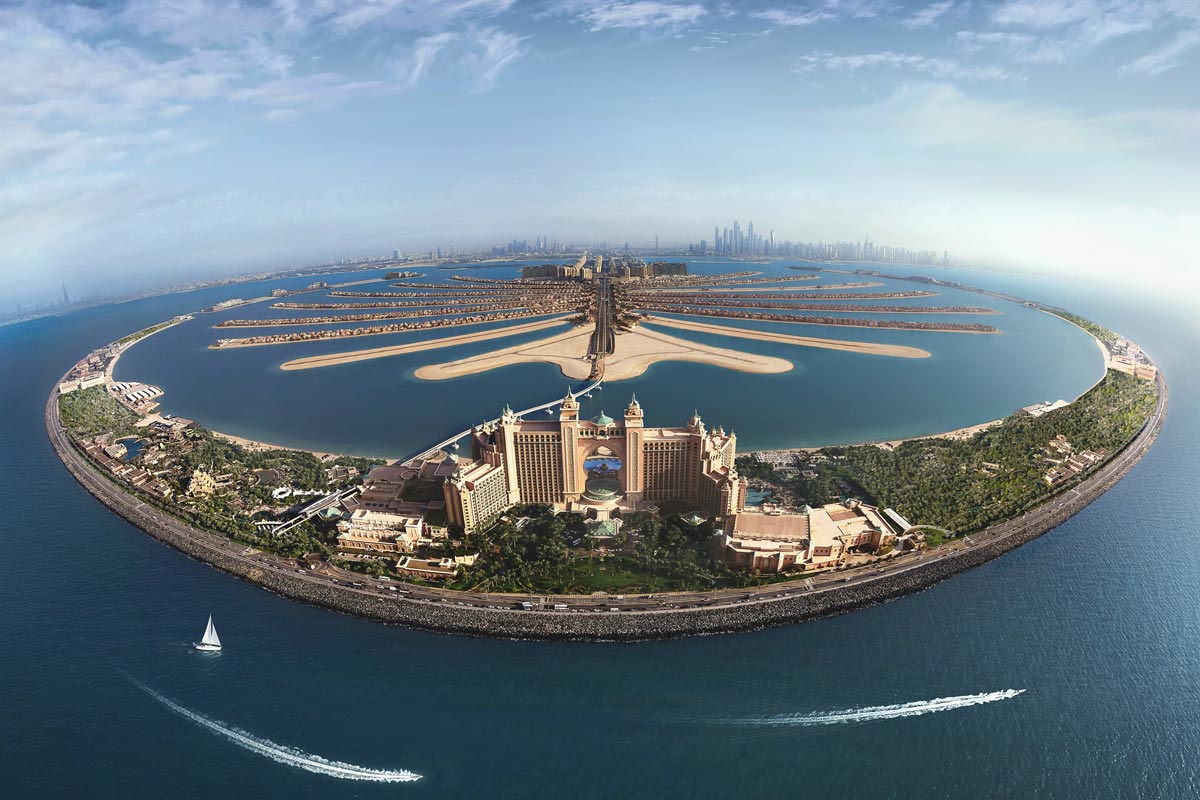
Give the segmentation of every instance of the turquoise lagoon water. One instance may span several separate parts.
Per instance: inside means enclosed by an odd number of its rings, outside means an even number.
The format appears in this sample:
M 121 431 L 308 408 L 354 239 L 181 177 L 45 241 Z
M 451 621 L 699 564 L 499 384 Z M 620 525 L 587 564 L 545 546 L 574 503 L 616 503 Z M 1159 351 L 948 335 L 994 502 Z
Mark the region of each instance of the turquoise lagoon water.
M 1036 401 L 1075 398 L 1103 373 L 1103 361 L 1093 340 L 1061 320 L 1017 304 L 959 290 L 937 287 L 935 297 L 870 302 L 915 305 L 973 305 L 994 308 L 999 315 L 910 315 L 903 319 L 978 321 L 1001 328 L 1002 334 L 986 335 L 703 319 L 727 326 L 829 338 L 902 344 L 929 350 L 931 359 L 910 360 L 808 348 L 658 327 L 660 331 L 692 341 L 783 358 L 795 364 L 789 373 L 754 376 L 686 362 L 660 362 L 636 379 L 608 383 L 583 407 L 583 413 L 618 415 L 636 391 L 651 425 L 680 425 L 697 409 L 708 422 L 737 432 L 741 449 L 848 443 L 934 433 L 996 419 Z M 424 381 L 413 376 L 416 368 L 541 339 L 563 328 L 413 354 L 304 371 L 281 371 L 278 365 L 293 358 L 435 338 L 477 330 L 474 326 L 319 342 L 221 350 L 206 349 L 216 338 L 253 335 L 265 329 L 212 329 L 219 320 L 330 313 L 275 310 L 265 303 L 209 314 L 149 338 L 127 352 L 117 367 L 118 378 L 152 383 L 164 387 L 163 410 L 200 420 L 214 429 L 284 445 L 401 458 L 497 412 L 506 403 L 519 410 L 562 395 L 568 382 L 554 365 L 517 365 L 450 381 Z M 750 265 L 728 261 L 708 261 L 692 265 L 701 274 L 753 268 L 767 275 L 795 276 L 786 264 Z M 849 292 L 908 291 L 928 286 L 883 278 L 882 285 Z M 513 277 L 516 267 L 504 266 L 463 273 L 479 277 Z M 821 272 L 819 284 L 855 283 L 863 278 Z M 421 282 L 448 281 L 452 271 L 426 270 Z M 322 292 L 299 296 L 298 301 L 341 300 Z M 239 287 L 224 296 L 250 296 L 252 289 Z M 378 277 L 379 270 L 337 279 Z M 357 288 L 386 291 L 386 282 Z

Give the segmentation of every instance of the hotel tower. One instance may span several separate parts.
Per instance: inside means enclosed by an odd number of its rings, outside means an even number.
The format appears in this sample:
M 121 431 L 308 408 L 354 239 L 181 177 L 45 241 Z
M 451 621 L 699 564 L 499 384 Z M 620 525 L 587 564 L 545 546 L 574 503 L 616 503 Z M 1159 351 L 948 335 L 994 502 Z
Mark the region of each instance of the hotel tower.
M 557 420 L 523 420 L 506 407 L 498 420 L 480 425 L 471 432 L 472 462 L 461 464 L 443 485 L 449 522 L 469 532 L 483 527 L 512 505 L 532 503 L 544 504 L 602 519 L 619 512 L 650 508 L 668 500 L 696 506 L 714 517 L 738 512 L 745 499 L 746 481 L 735 471 L 736 436 L 719 428 L 709 431 L 697 413 L 682 428 L 646 428 L 641 405 L 633 398 L 619 421 L 603 413 L 591 419 L 580 419 L 577 400 L 568 392 L 561 403 Z

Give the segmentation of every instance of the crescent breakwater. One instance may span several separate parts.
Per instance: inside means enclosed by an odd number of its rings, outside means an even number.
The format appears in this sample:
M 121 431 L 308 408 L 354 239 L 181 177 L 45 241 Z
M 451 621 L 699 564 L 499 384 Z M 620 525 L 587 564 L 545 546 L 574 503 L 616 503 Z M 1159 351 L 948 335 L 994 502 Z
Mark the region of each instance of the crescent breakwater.
M 917 557 L 904 557 L 877 569 L 828 581 L 788 581 L 744 592 L 709 592 L 699 604 L 671 608 L 570 613 L 458 604 L 463 601 L 480 602 L 478 594 L 422 589 L 426 597 L 406 597 L 375 589 L 329 585 L 325 580 L 279 568 L 288 561 L 252 551 L 222 536 L 198 529 L 128 492 L 102 473 L 71 443 L 60 421 L 56 393 L 52 390 L 45 405 L 45 425 L 54 450 L 78 482 L 114 512 L 153 537 L 224 572 L 244 578 L 282 596 L 369 619 L 456 634 L 523 639 L 606 641 L 635 641 L 730 632 L 805 621 L 845 613 L 924 590 L 960 572 L 978 566 L 1049 531 L 1091 503 L 1124 476 L 1137 463 L 1157 438 L 1167 413 L 1169 394 L 1160 371 L 1155 378 L 1158 390 L 1157 404 L 1149 420 L 1129 443 L 1075 488 L 1053 497 L 1024 515 L 971 534 L 966 539 Z

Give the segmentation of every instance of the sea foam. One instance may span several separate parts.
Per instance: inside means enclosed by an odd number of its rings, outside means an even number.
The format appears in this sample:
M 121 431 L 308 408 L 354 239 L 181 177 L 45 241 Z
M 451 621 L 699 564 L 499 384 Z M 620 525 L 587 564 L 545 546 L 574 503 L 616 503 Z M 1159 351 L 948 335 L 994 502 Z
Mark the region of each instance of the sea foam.
M 1025 689 L 1008 689 L 993 692 L 938 698 L 892 705 L 874 706 L 814 713 L 791 714 L 768 717 L 730 720 L 733 724 L 770 726 L 797 726 L 802 727 L 903 718 L 964 708 L 1013 698 L 1023 693 Z
M 212 719 L 182 706 L 167 697 L 134 679 L 128 678 L 136 685 L 156 700 L 176 713 L 245 749 L 280 763 L 314 773 L 341 779 L 390 783 L 419 781 L 422 775 L 406 770 L 391 770 L 375 769 L 332 760 L 294 748 L 279 744 L 219 721 Z

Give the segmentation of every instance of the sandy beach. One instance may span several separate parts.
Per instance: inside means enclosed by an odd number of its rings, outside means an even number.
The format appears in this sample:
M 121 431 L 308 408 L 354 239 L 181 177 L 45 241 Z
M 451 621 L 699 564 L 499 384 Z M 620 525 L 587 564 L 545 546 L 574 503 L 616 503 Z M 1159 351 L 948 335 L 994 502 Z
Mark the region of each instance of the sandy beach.
M 220 439 L 231 442 L 249 450 L 259 452 L 273 450 L 285 450 L 301 452 L 308 452 L 320 459 L 330 455 L 338 455 L 302 448 L 271 444 L 213 430 L 209 430 L 213 435 Z
M 1004 422 L 1004 418 L 940 433 L 902 439 L 871 443 L 888 449 L 892 449 L 907 441 L 915 441 L 929 439 L 963 440 L 968 439 L 979 433 L 997 426 Z
M 914 347 L 877 343 L 807 337 L 757 330 L 729 327 L 704 323 L 657 317 L 642 324 L 657 325 L 758 341 L 766 341 L 810 347 L 903 358 L 927 358 L 931 356 L 928 351 Z
M 286 371 L 309 369 L 412 353 L 493 339 L 541 330 L 560 325 L 568 324 L 565 316 L 513 326 L 406 344 L 374 348 L 293 359 L 280 365 L 280 369 Z M 590 327 L 585 331 L 590 335 Z
M 889 450 L 893 450 L 905 442 L 934 439 L 963 440 L 971 438 L 976 434 L 1002 424 L 1005 419 L 998 419 L 983 423 L 940 433 L 917 436 L 894 440 L 879 441 L 879 440 L 837 445 L 841 447 L 864 446 L 874 446 Z M 830 446 L 823 446 L 765 449 L 749 451 L 746 455 L 772 456 L 777 457 L 783 455 L 803 455 L 820 451 Z
M 616 340 L 616 352 L 605 360 L 605 381 L 614 381 L 632 378 L 643 374 L 649 366 L 659 361 L 687 361 L 708 364 L 738 371 L 756 373 L 776 373 L 790 371 L 794 365 L 785 360 L 693 343 L 659 332 L 640 329 L 619 334 Z M 582 329 L 525 345 L 521 345 L 457 361 L 420 367 L 414 374 L 420 379 L 441 380 L 474 374 L 518 363 L 550 363 L 559 367 L 564 375 L 572 379 L 584 379 L 590 375 L 592 364 L 586 357 L 592 330 Z

